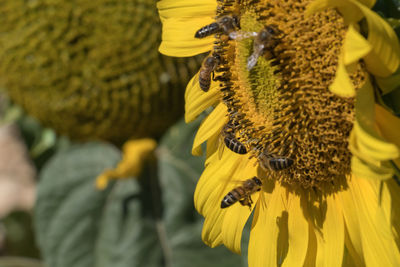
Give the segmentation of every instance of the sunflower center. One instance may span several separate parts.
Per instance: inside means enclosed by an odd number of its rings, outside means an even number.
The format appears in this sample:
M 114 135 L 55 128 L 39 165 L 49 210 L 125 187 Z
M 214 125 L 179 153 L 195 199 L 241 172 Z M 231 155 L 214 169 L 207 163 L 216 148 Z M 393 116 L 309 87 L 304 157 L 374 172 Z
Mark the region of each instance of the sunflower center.
M 354 98 L 340 98 L 329 91 L 329 85 L 333 82 L 338 64 L 338 58 L 346 30 L 346 27 L 340 14 L 333 9 L 309 16 L 304 15 L 309 0 L 293 0 L 243 1 L 238 2 L 226 0 L 218 2 L 217 17 L 230 15 L 239 17 L 240 27 L 231 37 L 232 41 L 223 33 L 217 35 L 215 50 L 221 57 L 221 64 L 216 71 L 221 83 L 222 99 L 228 108 L 230 124 L 235 125 L 235 137 L 250 148 L 252 155 L 258 158 L 259 164 L 268 176 L 289 184 L 300 184 L 304 187 L 319 187 L 323 184 L 342 181 L 346 174 L 350 173 L 350 153 L 347 140 L 353 125 L 354 113 Z M 356 89 L 361 87 L 367 74 L 360 62 L 351 78 Z

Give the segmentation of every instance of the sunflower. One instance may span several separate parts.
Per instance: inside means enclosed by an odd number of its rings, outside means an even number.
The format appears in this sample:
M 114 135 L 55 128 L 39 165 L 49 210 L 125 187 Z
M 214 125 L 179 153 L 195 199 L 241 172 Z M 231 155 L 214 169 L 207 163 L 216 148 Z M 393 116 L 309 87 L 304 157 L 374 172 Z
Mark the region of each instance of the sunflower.
M 378 103 L 378 96 L 391 91 L 398 85 L 399 78 L 396 73 L 400 60 L 400 50 L 397 36 L 386 21 L 370 9 L 376 1 L 358 0 L 284 0 L 201 0 L 161 0 L 158 5 L 163 28 L 160 52 L 172 56 L 190 56 L 210 51 L 199 72 L 186 87 L 186 119 L 188 123 L 211 106 L 213 111 L 205 118 L 197 133 L 192 150 L 193 155 L 202 155 L 202 144 L 206 142 L 206 157 L 205 168 L 197 185 L 194 198 L 196 208 L 205 218 L 202 236 L 205 243 L 212 247 L 223 244 L 236 253 L 240 253 L 242 231 L 251 214 L 252 220 L 248 253 L 249 266 L 399 266 L 400 262 L 399 244 L 400 216 L 397 208 L 400 204 L 400 186 L 391 178 L 398 176 L 400 149 L 400 119 Z

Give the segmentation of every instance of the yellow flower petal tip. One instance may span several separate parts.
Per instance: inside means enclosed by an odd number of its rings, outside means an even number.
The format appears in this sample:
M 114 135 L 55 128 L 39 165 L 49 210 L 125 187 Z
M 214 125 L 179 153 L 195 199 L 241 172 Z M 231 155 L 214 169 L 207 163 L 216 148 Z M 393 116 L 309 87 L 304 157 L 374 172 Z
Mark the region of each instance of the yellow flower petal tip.
M 99 190 L 103 190 L 107 187 L 110 180 L 110 177 L 108 175 L 108 170 L 107 170 L 96 178 L 96 188 Z
M 138 177 L 143 169 L 143 165 L 149 160 L 153 159 L 155 157 L 154 152 L 157 146 L 157 143 L 154 139 L 146 138 L 145 139 L 133 140 L 127 141 L 123 146 L 122 150 L 123 152 L 121 161 L 118 163 L 117 167 L 113 169 L 109 169 L 105 171 L 97 177 L 96 182 L 96 187 L 100 190 L 105 189 L 109 181 L 113 179 L 121 179 L 131 177 Z

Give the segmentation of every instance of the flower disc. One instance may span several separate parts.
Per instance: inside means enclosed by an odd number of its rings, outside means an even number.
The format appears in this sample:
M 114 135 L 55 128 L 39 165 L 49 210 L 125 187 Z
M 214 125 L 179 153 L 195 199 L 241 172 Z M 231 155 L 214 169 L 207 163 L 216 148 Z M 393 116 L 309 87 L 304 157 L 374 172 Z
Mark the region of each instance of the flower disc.
M 311 15 L 306 15 L 305 10 L 310 1 L 274 1 L 243 1 L 239 3 L 232 1 L 219 2 L 217 10 L 218 16 L 233 14 L 239 17 L 241 29 L 236 32 L 237 37 L 230 41 L 224 34 L 217 35 L 217 42 L 213 50 L 221 54 L 223 64 L 217 70 L 218 78 L 221 82 L 222 99 L 228 108 L 229 120 L 235 122 L 238 126 L 235 133 L 238 140 L 250 147 L 252 156 L 257 157 L 267 176 L 280 180 L 284 183 L 300 184 L 304 187 L 320 187 L 324 184 L 336 184 L 344 182 L 344 176 L 350 173 L 351 154 L 348 148 L 348 140 L 354 119 L 354 97 L 346 98 L 335 95 L 328 89 L 334 79 L 338 64 L 340 51 L 347 28 L 340 14 L 334 8 Z M 267 48 L 257 55 L 257 40 L 262 30 L 271 27 L 278 29 L 272 38 L 276 43 L 268 47 L 268 41 L 262 44 Z M 366 79 L 365 67 L 360 63 L 356 63 L 351 78 L 355 90 L 360 89 Z M 283 158 L 294 163 L 289 167 L 272 171 L 265 162 L 277 158 Z M 249 60 L 256 55 L 255 67 L 249 68 Z

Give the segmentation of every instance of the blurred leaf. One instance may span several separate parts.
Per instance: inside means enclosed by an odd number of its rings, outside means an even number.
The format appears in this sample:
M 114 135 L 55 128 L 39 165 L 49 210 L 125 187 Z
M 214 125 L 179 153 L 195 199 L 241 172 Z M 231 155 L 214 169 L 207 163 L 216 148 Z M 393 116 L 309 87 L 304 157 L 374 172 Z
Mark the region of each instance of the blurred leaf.
M 383 96 L 381 96 L 382 102 L 386 108 L 388 108 L 395 116 L 400 117 L 400 86 L 399 88 Z
M 82 267 L 94 266 L 95 258 L 95 246 L 100 229 L 101 221 L 106 201 L 110 191 L 97 191 L 94 187 L 94 178 L 106 168 L 111 167 L 120 159 L 119 152 L 111 146 L 95 143 L 81 146 L 77 146 L 56 155 L 43 170 L 38 188 L 38 194 L 35 212 L 35 225 L 38 238 L 38 242 L 47 265 L 53 267 L 69 266 Z
M 35 244 L 34 231 L 32 223 L 32 218 L 31 214 L 26 212 L 20 211 L 14 211 L 4 218 L 1 221 L 2 234 L 4 235 L 4 243 L 1 249 L 1 255 L 9 257 L 11 256 L 20 257 L 38 258 L 40 257 L 38 249 Z
M 398 0 L 377 0 L 375 5 L 373 8 L 374 11 L 379 13 L 382 16 L 388 18 L 400 18 L 400 1 Z
M 17 257 L 0 257 L 0 267 L 45 267 L 37 260 L 27 258 Z
M 148 165 L 139 179 L 124 179 L 111 184 L 106 191 L 97 191 L 94 187 L 95 178 L 103 170 L 114 166 L 120 158 L 120 152 L 108 145 L 100 143 L 93 143 L 63 151 L 56 155 L 43 170 L 40 181 L 36 211 L 36 227 L 39 237 L 39 243 L 48 267 L 110 267 L 157 267 L 161 266 L 176 267 L 199 266 L 232 267 L 243 266 L 241 257 L 230 252 L 224 247 L 210 249 L 201 240 L 202 219 L 193 208 L 193 193 L 197 180 L 203 169 L 204 159 L 190 155 L 192 141 L 200 121 L 187 126 L 182 120 L 169 131 L 161 141 L 157 150 L 158 164 Z

